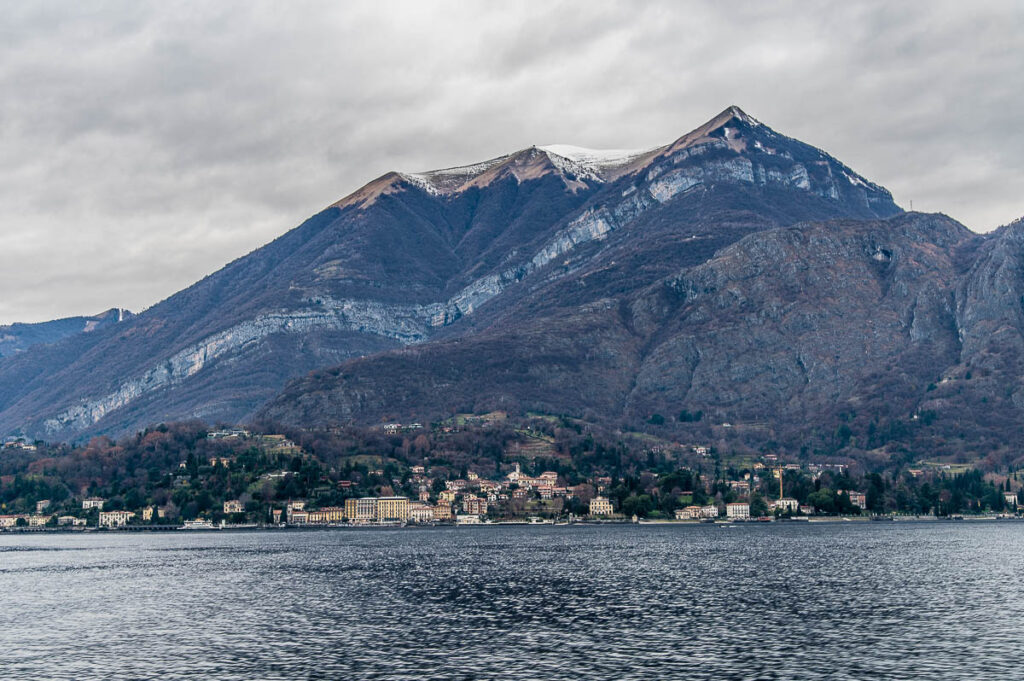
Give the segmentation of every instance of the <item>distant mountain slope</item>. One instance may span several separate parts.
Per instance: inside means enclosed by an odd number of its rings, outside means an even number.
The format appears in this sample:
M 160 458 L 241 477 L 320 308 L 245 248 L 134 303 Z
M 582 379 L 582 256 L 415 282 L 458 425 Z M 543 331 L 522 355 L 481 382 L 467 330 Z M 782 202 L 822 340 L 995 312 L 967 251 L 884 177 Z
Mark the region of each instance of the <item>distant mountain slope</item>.
M 628 305 L 634 294 L 684 267 L 704 262 L 722 248 L 751 233 L 804 221 L 838 218 L 878 219 L 900 213 L 889 193 L 817 149 L 779 134 L 732 106 L 711 121 L 664 147 L 635 153 L 601 153 L 558 145 L 530 148 L 472 166 L 416 174 L 389 173 L 344 198 L 285 235 L 121 325 L 0 360 L 0 431 L 19 431 L 50 438 L 129 430 L 157 421 L 192 417 L 236 421 L 249 417 L 290 379 L 350 359 L 409 346 L 496 334 L 501 328 L 533 328 L 544 320 L 570 319 L 589 305 Z
M 497 409 L 568 413 L 601 422 L 640 426 L 656 413 L 669 420 L 665 428 L 709 440 L 729 437 L 757 446 L 853 448 L 868 451 L 889 444 L 927 449 L 930 454 L 982 457 L 1024 444 L 1024 311 L 1024 228 L 1017 223 L 988 238 L 977 235 L 945 216 L 910 214 L 883 220 L 814 222 L 755 232 L 645 289 L 490 328 L 474 336 L 364 358 L 294 381 L 261 415 L 268 419 L 307 426 L 443 417 L 452 413 Z M 702 414 L 698 421 L 679 421 L 684 414 Z
M 129 311 L 120 309 L 111 309 L 97 315 L 72 317 L 37 323 L 16 323 L 0 327 L 0 358 L 22 352 L 35 345 L 54 343 L 75 334 L 92 332 L 109 325 L 119 323 L 132 316 Z

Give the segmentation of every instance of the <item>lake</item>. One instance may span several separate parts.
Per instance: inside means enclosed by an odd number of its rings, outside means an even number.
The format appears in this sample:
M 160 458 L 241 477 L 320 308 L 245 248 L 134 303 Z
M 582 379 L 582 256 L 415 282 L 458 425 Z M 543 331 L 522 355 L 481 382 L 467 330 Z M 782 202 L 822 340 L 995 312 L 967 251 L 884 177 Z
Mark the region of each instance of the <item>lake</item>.
M 0 679 L 15 679 L 699 679 L 1024 679 L 1024 522 L 980 522 L 494 527 L 426 529 L 118 534 L 0 534 Z

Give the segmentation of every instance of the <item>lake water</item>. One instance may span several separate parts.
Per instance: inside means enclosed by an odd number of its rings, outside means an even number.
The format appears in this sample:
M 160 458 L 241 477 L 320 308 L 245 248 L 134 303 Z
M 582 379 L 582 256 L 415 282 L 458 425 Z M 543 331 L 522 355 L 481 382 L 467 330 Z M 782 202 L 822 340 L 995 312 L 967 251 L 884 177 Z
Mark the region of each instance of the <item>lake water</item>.
M 0 535 L 0 679 L 12 679 L 786 679 L 1024 679 L 1024 524 L 1009 522 L 708 525 L 704 526 L 518 527 L 282 532 L 70 535 Z

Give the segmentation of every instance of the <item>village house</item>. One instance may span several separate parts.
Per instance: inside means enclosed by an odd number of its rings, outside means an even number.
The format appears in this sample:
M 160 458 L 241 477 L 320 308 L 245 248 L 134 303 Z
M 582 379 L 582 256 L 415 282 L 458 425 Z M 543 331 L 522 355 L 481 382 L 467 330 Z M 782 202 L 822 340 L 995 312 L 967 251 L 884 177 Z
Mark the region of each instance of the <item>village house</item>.
M 29 516 L 28 523 L 30 527 L 43 527 L 47 525 L 50 520 L 53 516 L 51 515 L 41 515 L 37 514 Z
M 678 520 L 696 520 L 701 518 L 701 506 L 689 506 L 675 511 L 675 518 Z
M 719 508 L 713 504 L 709 504 L 701 507 L 701 518 L 715 518 L 719 517 Z
M 476 515 L 487 515 L 488 505 L 487 500 L 476 497 L 465 497 L 463 500 L 463 509 L 465 513 Z
M 811 505 L 799 505 L 799 511 L 804 515 L 814 515 L 816 509 Z
M 453 516 L 450 502 L 449 502 L 443 500 L 438 502 L 434 509 L 434 519 L 440 521 L 446 521 L 451 520 Z
M 727 518 L 732 519 L 746 519 L 750 517 L 750 507 L 749 503 L 735 502 L 726 505 Z
M 1004 492 L 1004 500 L 1006 505 L 1011 508 L 1015 508 L 1018 506 L 1017 499 L 1017 494 L 1014 492 Z
M 793 498 L 783 498 L 772 502 L 771 507 L 783 513 L 793 513 L 799 510 L 799 501 Z
M 420 502 L 410 502 L 409 507 L 409 518 L 410 522 L 419 523 L 429 523 L 434 521 L 434 508 L 428 504 Z
M 28 516 L 24 514 L 10 514 L 8 515 L 0 515 L 0 528 L 13 528 L 17 526 L 18 519 L 24 519 L 27 524 Z
M 750 492 L 750 483 L 744 480 L 742 481 L 729 481 L 728 483 L 731 489 L 739 495 L 742 496 L 747 496 Z
M 248 438 L 250 435 L 249 431 L 241 429 L 229 429 L 227 430 L 215 431 L 207 433 L 207 439 L 217 439 L 240 438 Z
M 51 506 L 51 500 L 41 500 L 36 502 L 36 513 L 42 513 L 46 510 Z
M 82 510 L 88 510 L 94 508 L 96 508 L 102 511 L 105 501 L 103 498 L 97 497 L 90 497 L 82 500 Z
M 305 522 L 305 501 L 291 501 L 286 506 L 286 522 L 289 524 L 300 522 Z M 296 520 L 296 514 L 301 514 L 300 519 Z
M 123 510 L 118 510 L 114 511 L 99 512 L 99 527 L 115 528 L 127 525 L 129 521 L 135 517 L 135 513 Z
M 58 526 L 67 526 L 69 525 L 74 527 L 85 526 L 87 521 L 84 519 L 66 515 L 58 517 Z
M 614 513 L 613 507 L 609 499 L 601 496 L 597 496 L 589 501 L 589 514 L 592 516 L 607 516 Z
M 226 514 L 244 513 L 244 507 L 240 500 L 234 499 L 232 500 L 228 500 L 223 503 L 223 512 Z
M 847 493 L 849 497 L 851 504 L 858 507 L 862 509 L 862 510 L 867 508 L 866 499 L 866 495 L 860 492 L 851 491 Z

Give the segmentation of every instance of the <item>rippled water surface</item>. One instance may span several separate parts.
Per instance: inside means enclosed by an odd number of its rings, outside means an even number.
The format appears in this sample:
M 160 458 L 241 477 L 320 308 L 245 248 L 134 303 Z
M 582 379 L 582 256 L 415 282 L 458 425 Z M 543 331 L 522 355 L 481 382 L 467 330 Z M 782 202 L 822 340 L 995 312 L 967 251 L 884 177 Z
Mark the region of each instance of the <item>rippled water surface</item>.
M 0 536 L 0 679 L 1024 679 L 1024 523 L 981 522 L 710 526 L 522 527 L 284 532 Z

